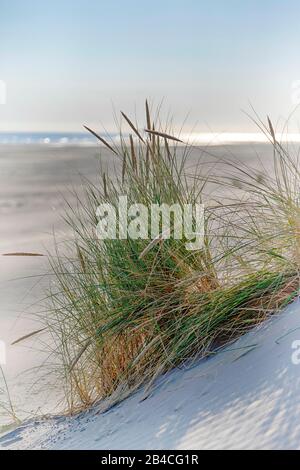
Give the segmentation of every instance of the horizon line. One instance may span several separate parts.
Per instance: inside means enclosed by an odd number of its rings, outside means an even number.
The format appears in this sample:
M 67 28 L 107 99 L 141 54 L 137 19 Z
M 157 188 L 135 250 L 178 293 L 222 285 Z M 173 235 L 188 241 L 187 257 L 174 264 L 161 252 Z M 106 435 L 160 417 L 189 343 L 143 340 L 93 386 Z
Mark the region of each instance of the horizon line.
M 78 141 L 89 143 L 97 142 L 97 138 L 84 131 L 79 132 L 73 131 L 0 131 L 0 143 L 25 143 L 43 143 L 47 144 L 56 143 L 74 143 Z M 262 132 L 261 133 L 247 132 L 205 132 L 183 132 L 179 133 L 173 132 L 174 137 L 179 137 L 184 143 L 191 144 L 198 144 L 215 145 L 235 143 L 268 143 L 272 142 L 271 136 L 268 136 Z M 275 133 L 276 141 L 284 143 L 300 143 L 300 133 Z M 99 134 L 104 137 L 109 137 L 115 141 L 119 136 L 119 132 L 100 132 Z M 17 138 L 24 136 L 24 140 Z M 35 137 L 40 138 L 36 142 Z M 54 135 L 58 139 L 53 139 Z

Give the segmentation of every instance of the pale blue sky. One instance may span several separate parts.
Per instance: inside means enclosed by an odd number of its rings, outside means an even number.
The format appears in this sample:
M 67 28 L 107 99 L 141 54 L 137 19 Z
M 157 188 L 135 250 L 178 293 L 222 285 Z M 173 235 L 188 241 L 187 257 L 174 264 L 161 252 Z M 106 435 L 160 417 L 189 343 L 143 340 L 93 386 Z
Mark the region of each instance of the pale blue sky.
M 179 124 L 189 112 L 188 128 L 196 124 L 196 130 L 233 132 L 252 131 L 253 127 L 240 110 L 249 110 L 249 100 L 261 115 L 270 114 L 275 120 L 282 115 L 286 116 L 292 109 L 291 84 L 300 78 L 300 30 L 299 26 L 300 2 L 295 0 L 219 0 L 215 1 L 187 0 L 136 1 L 68 0 L 0 0 L 0 78 L 7 83 L 7 105 L 0 105 L 0 130 L 24 130 L 28 131 L 51 130 L 80 130 L 82 123 L 98 124 L 102 122 L 110 131 L 113 127 L 112 104 L 131 113 L 141 108 L 145 97 L 150 97 L 156 104 L 163 98 Z

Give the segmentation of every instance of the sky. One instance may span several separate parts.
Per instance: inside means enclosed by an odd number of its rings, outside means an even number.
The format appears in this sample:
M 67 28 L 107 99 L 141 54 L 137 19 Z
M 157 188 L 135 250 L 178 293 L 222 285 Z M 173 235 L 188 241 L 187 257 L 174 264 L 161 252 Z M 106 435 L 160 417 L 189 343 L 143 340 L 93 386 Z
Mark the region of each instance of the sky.
M 121 109 L 130 115 L 141 114 L 146 96 L 155 107 L 163 100 L 165 110 L 173 115 L 175 125 L 179 126 L 184 122 L 186 131 L 211 132 L 252 132 L 256 130 L 245 112 L 251 111 L 251 104 L 262 117 L 270 115 L 275 123 L 283 122 L 294 109 L 300 94 L 300 30 L 299 26 L 300 2 L 295 0 L 212 0 L 208 1 L 196 0 L 139 0 L 50 0 L 0 0 L 0 81 L 6 85 L 6 104 L 0 104 L 0 131 L 81 131 L 84 123 L 112 131 L 114 127 L 114 112 Z

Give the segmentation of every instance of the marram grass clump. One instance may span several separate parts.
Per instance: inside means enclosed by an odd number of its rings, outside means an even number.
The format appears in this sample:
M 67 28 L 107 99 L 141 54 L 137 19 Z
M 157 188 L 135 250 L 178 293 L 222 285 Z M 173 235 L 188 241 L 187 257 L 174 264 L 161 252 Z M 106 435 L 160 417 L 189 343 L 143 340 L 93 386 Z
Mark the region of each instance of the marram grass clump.
M 113 395 L 121 398 L 143 383 L 149 384 L 159 375 L 194 358 L 215 354 L 219 347 L 231 341 L 287 304 L 299 293 L 298 261 L 294 256 L 298 249 L 298 234 L 293 227 L 298 227 L 299 206 L 293 195 L 289 193 L 290 183 L 283 184 L 281 179 L 286 167 L 291 171 L 289 178 L 298 176 L 273 135 L 271 123 L 268 131 L 274 147 L 275 176 L 254 184 L 251 170 L 226 161 L 231 179 L 224 172 L 218 177 L 218 161 L 214 162 L 211 168 L 201 162 L 199 149 L 199 163 L 192 171 L 189 165 L 190 147 L 182 143 L 169 128 L 162 128 L 158 117 L 153 121 L 146 101 L 146 123 L 141 130 L 122 112 L 123 118 L 131 134 L 127 135 L 121 132 L 118 144 L 110 143 L 88 128 L 112 154 L 115 164 L 113 172 L 103 171 L 98 185 L 87 183 L 85 198 L 78 197 L 76 206 L 69 207 L 67 220 L 74 233 L 73 241 L 50 260 L 57 286 L 50 294 L 51 308 L 44 320 L 55 344 L 54 350 L 61 364 L 60 373 L 63 378 L 69 410 L 73 411 L 87 407 L 99 399 Z M 152 204 L 205 204 L 204 223 L 204 244 L 200 250 L 187 251 L 185 238 L 179 239 L 158 237 L 154 242 L 144 239 L 129 239 L 98 240 L 95 229 L 97 224 L 96 210 L 101 203 L 108 203 L 117 208 L 119 196 L 127 195 L 129 203 L 140 203 L 148 207 Z M 216 185 L 230 189 L 230 197 L 220 198 L 212 194 L 212 188 Z M 281 219 L 275 223 L 274 204 L 279 211 Z M 278 151 L 281 159 L 278 167 Z

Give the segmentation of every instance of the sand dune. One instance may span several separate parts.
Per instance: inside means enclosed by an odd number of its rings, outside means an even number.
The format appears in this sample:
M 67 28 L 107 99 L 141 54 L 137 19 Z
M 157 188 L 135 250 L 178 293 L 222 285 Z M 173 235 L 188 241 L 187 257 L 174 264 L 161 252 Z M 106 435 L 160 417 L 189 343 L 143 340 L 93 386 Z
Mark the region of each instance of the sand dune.
M 211 359 L 200 361 L 188 370 L 175 370 L 156 383 L 147 399 L 143 390 L 102 414 L 97 407 L 76 417 L 51 419 L 43 422 L 32 421 L 20 428 L 0 438 L 0 447 L 18 449 L 187 449 L 300 449 L 300 417 L 299 394 L 300 381 L 299 366 L 292 363 L 293 350 L 291 346 L 294 340 L 300 338 L 300 304 L 297 300 L 282 314 L 249 333 Z

